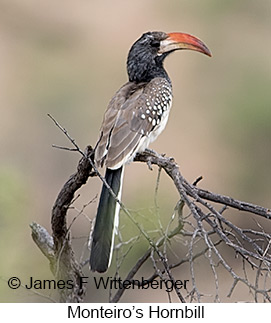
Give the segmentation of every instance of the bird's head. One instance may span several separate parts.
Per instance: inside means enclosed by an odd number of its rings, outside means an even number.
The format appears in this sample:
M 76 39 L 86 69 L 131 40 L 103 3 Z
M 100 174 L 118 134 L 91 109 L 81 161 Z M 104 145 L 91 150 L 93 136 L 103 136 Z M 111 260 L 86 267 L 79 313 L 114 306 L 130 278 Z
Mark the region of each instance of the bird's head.
M 132 46 L 129 52 L 127 62 L 127 69 L 130 81 L 139 82 L 149 81 L 153 78 L 158 76 L 167 77 L 166 72 L 163 67 L 163 61 L 168 54 L 176 50 L 188 49 L 200 52 L 206 55 L 211 56 L 210 52 L 206 45 L 199 39 L 189 34 L 176 32 L 171 33 L 157 32 L 147 32 L 142 35 Z

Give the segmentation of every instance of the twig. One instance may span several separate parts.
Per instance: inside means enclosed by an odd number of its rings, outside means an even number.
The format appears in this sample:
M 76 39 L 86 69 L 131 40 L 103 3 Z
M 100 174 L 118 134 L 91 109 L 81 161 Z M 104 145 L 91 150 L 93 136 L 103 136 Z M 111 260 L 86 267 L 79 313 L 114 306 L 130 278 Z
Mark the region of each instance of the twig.
M 201 189 L 197 187 L 193 187 L 194 192 L 200 197 L 207 200 L 228 206 L 239 210 L 248 212 L 262 216 L 268 219 L 271 219 L 271 210 L 267 208 L 250 203 L 241 201 L 228 196 L 223 195 L 211 192 L 207 190 Z M 175 182 L 176 187 L 176 181 L 179 177 L 175 175 L 179 173 L 179 168 L 172 158 L 167 157 L 157 154 L 149 153 L 147 149 L 144 153 L 137 154 L 134 161 L 145 162 L 149 162 L 163 168 L 168 174 Z M 189 190 L 189 196 L 191 193 L 189 188 Z
M 191 185 L 181 174 L 178 166 L 173 159 L 149 150 L 136 156 L 135 161 L 144 162 L 151 168 L 151 164 L 159 166 L 159 171 L 155 193 L 155 204 L 157 208 L 157 192 L 161 169 L 171 178 L 180 196 L 179 209 L 174 210 L 179 212 L 177 227 L 169 233 L 169 227 L 173 219 L 171 216 L 165 231 L 160 222 L 160 230 L 161 236 L 156 242 L 150 237 L 141 224 L 137 222 L 122 202 L 116 197 L 111 188 L 97 169 L 94 163 L 93 151 L 91 147 L 87 147 L 85 151 L 80 148 L 65 128 L 60 125 L 52 116 L 48 115 L 53 122 L 65 135 L 75 148 L 70 148 L 53 145 L 59 149 L 78 152 L 82 157 L 78 165 L 77 172 L 71 176 L 62 188 L 55 202 L 52 212 L 52 238 L 44 228 L 35 223 L 31 225 L 33 239 L 40 249 L 50 262 L 51 269 L 57 279 L 72 279 L 75 287 L 70 291 L 61 293 L 61 301 L 72 302 L 78 302 L 83 300 L 86 290 L 80 288 L 79 281 L 83 274 L 81 265 L 76 261 L 71 243 L 70 232 L 72 222 L 67 228 L 66 216 L 71 204 L 74 200 L 74 193 L 86 183 L 89 177 L 97 175 L 113 196 L 124 212 L 148 242 L 150 247 L 144 255 L 140 257 L 125 279 L 131 281 L 143 264 L 152 256 L 155 272 L 149 279 L 160 275 L 161 279 L 175 280 L 171 270 L 189 261 L 192 284 L 191 298 L 196 294 L 196 300 L 200 301 L 203 295 L 198 288 L 196 276 L 194 269 L 196 258 L 207 254 L 208 261 L 214 276 L 216 292 L 214 300 L 219 302 L 217 266 L 221 264 L 231 278 L 233 283 L 228 295 L 230 298 L 239 281 L 245 285 L 254 292 L 256 302 L 258 294 L 262 295 L 264 301 L 271 301 L 271 290 L 267 288 L 268 284 L 267 277 L 270 277 L 271 265 L 271 256 L 270 252 L 271 236 L 262 229 L 258 231 L 250 228 L 242 229 L 224 217 L 222 213 L 227 209 L 232 208 L 258 215 L 268 220 L 271 220 L 271 212 L 268 208 L 237 200 L 231 197 L 211 192 L 197 187 L 201 176 Z M 169 263 L 167 243 L 176 236 L 181 234 L 182 238 L 189 239 L 186 243 L 188 247 L 188 256 L 173 264 Z M 222 243 L 242 257 L 244 275 L 238 275 L 216 246 Z M 250 283 L 246 270 L 246 263 L 257 269 L 255 284 Z M 111 300 L 113 302 L 119 301 L 125 289 L 119 289 Z M 202 251 L 196 254 L 194 246 L 199 243 L 203 243 L 205 247 Z M 265 288 L 260 288 L 260 276 L 265 270 L 264 283 Z M 155 252 L 164 268 L 160 269 L 156 264 L 154 254 Z M 185 302 L 184 297 L 176 287 L 175 291 L 181 302 Z M 183 213 L 184 202 L 188 210 L 188 216 L 184 218 Z M 216 207 L 208 201 L 223 205 L 221 209 L 217 211 Z M 191 231 L 187 231 L 183 228 L 188 224 Z M 125 245 L 121 240 L 120 246 Z M 122 258 L 132 249 L 130 248 Z M 163 253 L 160 249 L 163 244 Z M 215 237 L 218 242 L 213 242 Z M 116 273 L 118 276 L 119 266 Z

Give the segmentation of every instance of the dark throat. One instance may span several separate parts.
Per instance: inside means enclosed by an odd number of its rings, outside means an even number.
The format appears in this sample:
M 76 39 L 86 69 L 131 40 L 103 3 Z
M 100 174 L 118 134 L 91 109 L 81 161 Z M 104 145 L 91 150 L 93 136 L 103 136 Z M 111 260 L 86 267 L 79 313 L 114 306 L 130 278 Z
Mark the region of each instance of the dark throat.
M 147 55 L 141 58 L 139 54 L 137 57 L 128 57 L 127 66 L 127 70 L 130 82 L 140 83 L 141 82 L 148 82 L 157 77 L 165 78 L 171 83 L 167 73 L 163 66 L 163 61 L 166 56 L 158 56 L 154 57 Z

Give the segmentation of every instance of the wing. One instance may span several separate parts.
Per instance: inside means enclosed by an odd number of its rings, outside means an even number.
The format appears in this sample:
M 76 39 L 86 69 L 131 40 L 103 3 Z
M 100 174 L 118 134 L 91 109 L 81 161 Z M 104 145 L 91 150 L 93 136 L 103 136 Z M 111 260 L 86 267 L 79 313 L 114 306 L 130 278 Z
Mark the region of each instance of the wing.
M 152 130 L 160 124 L 164 109 L 162 103 L 165 95 L 157 86 L 171 89 L 170 84 L 164 79 L 160 78 L 156 78 L 147 83 L 141 83 L 137 84 L 130 82 L 126 83 L 115 95 L 110 102 L 106 111 L 104 117 L 100 132 L 100 138 L 97 144 L 95 152 L 95 160 L 98 166 L 105 166 L 112 169 L 118 168 L 133 158 L 141 145 L 143 140 L 148 137 Z

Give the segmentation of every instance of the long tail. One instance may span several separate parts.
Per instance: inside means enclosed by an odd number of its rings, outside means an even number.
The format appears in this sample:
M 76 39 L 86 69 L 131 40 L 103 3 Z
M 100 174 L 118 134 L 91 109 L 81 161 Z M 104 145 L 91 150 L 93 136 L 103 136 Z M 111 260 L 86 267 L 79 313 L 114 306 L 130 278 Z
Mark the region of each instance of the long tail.
M 90 259 L 90 266 L 92 271 L 96 271 L 101 273 L 106 271 L 110 265 L 111 260 L 113 251 L 114 235 L 114 227 L 118 225 L 118 217 L 120 206 L 106 187 L 103 185 L 98 208 L 94 229 L 92 235 L 92 239 Z M 123 166 L 115 170 L 110 169 L 106 169 L 105 179 L 106 181 L 112 189 L 116 196 L 120 199 L 121 195 L 123 174 Z

